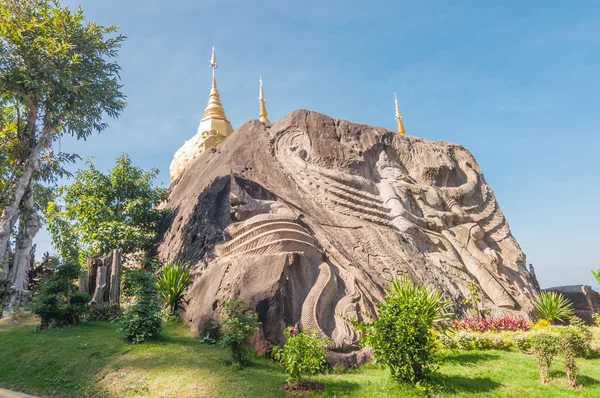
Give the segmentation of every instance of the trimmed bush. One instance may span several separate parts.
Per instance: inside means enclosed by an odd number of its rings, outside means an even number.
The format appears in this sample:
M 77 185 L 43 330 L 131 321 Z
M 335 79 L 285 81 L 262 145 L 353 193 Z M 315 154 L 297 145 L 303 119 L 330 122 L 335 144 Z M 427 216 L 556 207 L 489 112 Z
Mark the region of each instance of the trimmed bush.
M 294 381 L 300 381 L 306 375 L 312 375 L 325 372 L 328 368 L 326 361 L 327 356 L 326 349 L 328 338 L 319 338 L 317 332 L 314 330 L 299 332 L 296 330 L 288 327 L 285 332 L 286 336 L 286 341 L 283 347 L 275 346 L 272 351 L 273 357 L 283 365 L 288 375 L 288 384 Z

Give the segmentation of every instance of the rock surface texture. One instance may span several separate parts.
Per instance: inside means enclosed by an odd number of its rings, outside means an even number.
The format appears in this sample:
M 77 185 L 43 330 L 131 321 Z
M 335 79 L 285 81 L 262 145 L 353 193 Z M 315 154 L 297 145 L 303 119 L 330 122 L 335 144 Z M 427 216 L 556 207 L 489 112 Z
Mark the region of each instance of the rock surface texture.
M 550 291 L 555 291 L 561 294 L 571 301 L 573 305 L 575 315 L 582 319 L 590 325 L 594 323 L 593 314 L 600 313 L 600 294 L 587 285 L 571 285 L 567 286 L 554 287 L 543 290 Z
M 188 292 L 184 318 L 196 332 L 203 333 L 219 314 L 221 302 L 232 297 L 243 297 L 263 323 L 262 332 L 254 341 L 257 350 L 282 342 L 284 328 L 291 325 L 316 330 L 330 338 L 330 352 L 357 359 L 357 333 L 339 315 L 354 318 L 376 313 L 376 304 L 383 299 L 386 287 L 393 277 L 405 276 L 421 283 L 439 287 L 456 303 L 456 311 L 463 311 L 462 301 L 469 293 L 468 286 L 472 281 L 481 289 L 481 306 L 496 314 L 506 313 L 528 317 L 533 313 L 532 299 L 536 293 L 525 267 L 525 255 L 512 235 L 491 189 L 487 184 L 473 156 L 463 147 L 443 141 L 433 142 L 410 136 L 401 136 L 383 128 L 352 123 L 305 110 L 299 110 L 270 125 L 254 120 L 246 122 L 225 141 L 203 153 L 188 165 L 171 187 L 169 199 L 165 206 L 171 216 L 158 249 L 161 259 L 181 258 L 191 264 L 195 278 Z

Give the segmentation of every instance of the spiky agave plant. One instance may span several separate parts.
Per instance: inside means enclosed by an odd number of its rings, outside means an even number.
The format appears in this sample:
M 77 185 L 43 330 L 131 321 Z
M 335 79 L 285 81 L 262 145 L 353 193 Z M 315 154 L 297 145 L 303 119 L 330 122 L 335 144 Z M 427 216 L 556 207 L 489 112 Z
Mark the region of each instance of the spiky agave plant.
M 190 269 L 183 261 L 171 261 L 164 265 L 164 266 L 160 271 L 155 284 L 156 289 L 163 298 L 166 304 L 174 315 L 176 313 L 183 296 L 186 287 L 191 282 Z
M 535 301 L 534 305 L 539 317 L 552 323 L 554 320 L 565 321 L 573 315 L 573 305 L 571 301 L 558 292 L 552 291 L 542 291 Z
M 398 297 L 401 301 L 410 302 L 416 302 L 422 317 L 433 325 L 442 321 L 449 320 L 453 314 L 450 310 L 452 306 L 452 301 L 444 299 L 442 292 L 438 289 L 434 287 L 429 287 L 411 282 L 408 278 L 394 278 L 388 287 L 388 293 Z

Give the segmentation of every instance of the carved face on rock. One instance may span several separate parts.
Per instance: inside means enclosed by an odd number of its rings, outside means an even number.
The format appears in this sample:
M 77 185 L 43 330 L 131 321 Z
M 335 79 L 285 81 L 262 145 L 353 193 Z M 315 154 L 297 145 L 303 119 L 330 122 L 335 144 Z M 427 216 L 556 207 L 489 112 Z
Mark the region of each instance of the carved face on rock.
M 413 183 L 412 179 L 404 171 L 404 167 L 400 164 L 394 161 L 390 160 L 387 154 L 383 151 L 379 154 L 379 159 L 376 164 L 376 167 L 380 176 L 382 180 L 399 180 L 407 182 Z

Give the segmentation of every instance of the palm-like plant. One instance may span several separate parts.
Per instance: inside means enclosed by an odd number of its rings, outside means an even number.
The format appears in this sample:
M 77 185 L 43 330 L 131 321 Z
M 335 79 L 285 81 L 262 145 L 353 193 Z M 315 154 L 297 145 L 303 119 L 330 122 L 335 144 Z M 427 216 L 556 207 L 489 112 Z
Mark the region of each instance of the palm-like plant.
M 418 307 L 422 317 L 427 320 L 429 324 L 437 323 L 451 318 L 452 314 L 450 310 L 452 306 L 452 302 L 444 298 L 441 291 L 433 287 L 429 287 L 419 284 L 414 284 L 407 278 L 394 278 L 388 287 L 388 293 L 398 298 L 402 301 L 416 303 L 416 307 Z
M 534 305 L 539 317 L 552 323 L 555 320 L 564 321 L 570 318 L 573 314 L 573 305 L 570 300 L 569 300 L 559 293 L 554 291 L 542 291 L 535 301 Z
M 155 285 L 156 289 L 163 298 L 173 314 L 176 314 L 184 293 L 185 289 L 190 282 L 191 284 L 190 269 L 183 261 L 171 261 L 164 265 L 158 276 Z

